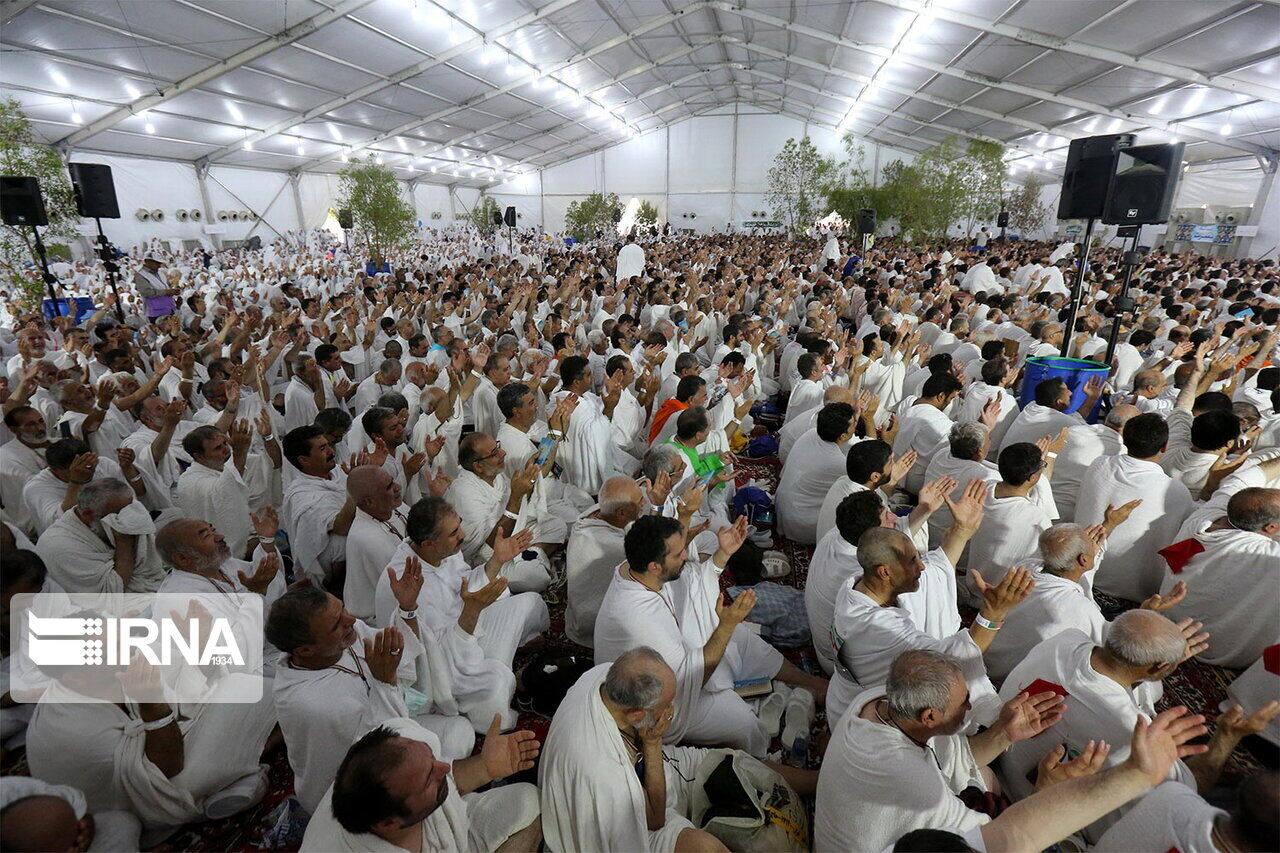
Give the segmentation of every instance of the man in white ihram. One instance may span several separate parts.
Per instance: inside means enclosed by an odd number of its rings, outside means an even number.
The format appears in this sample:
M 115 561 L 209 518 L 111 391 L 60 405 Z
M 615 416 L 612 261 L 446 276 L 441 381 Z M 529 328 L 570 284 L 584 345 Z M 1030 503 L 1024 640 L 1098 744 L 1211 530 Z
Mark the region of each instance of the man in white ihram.
M 722 608 L 718 577 L 747 534 L 745 517 L 717 531 L 718 549 L 712 557 L 699 565 L 687 567 L 687 532 L 680 520 L 651 515 L 638 518 L 626 535 L 623 545 L 627 561 L 617 568 L 595 623 L 595 658 L 601 662 L 611 661 L 639 645 L 654 647 L 677 674 L 676 716 L 665 742 L 731 746 L 761 757 L 768 749 L 769 737 L 753 710 L 733 689 L 734 682 L 768 677 L 811 689 L 820 701 L 825 699 L 827 681 L 806 674 L 784 659 L 778 651 L 747 629 L 736 630 L 755 604 L 754 592 L 743 592 L 731 606 Z
M 617 256 L 616 281 L 620 283 L 634 276 L 640 276 L 644 274 L 645 260 L 645 254 L 643 249 L 635 242 L 634 237 L 629 236 L 626 243 L 619 251 Z

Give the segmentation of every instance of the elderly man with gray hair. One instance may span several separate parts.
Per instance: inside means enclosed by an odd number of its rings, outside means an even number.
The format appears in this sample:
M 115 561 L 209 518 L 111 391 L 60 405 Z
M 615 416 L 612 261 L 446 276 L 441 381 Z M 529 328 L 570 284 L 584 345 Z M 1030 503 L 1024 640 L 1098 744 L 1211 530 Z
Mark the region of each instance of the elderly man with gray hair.
M 605 481 L 601 489 L 598 504 L 575 522 L 570 529 L 566 546 L 567 606 L 565 617 L 565 631 L 570 640 L 590 648 L 594 646 L 594 630 L 596 614 L 610 584 L 613 572 L 625 559 L 623 544 L 625 532 L 633 521 L 645 513 L 649 507 L 638 482 L 624 476 L 617 476 Z
M 545 846 L 557 853 L 588 851 L 635 853 L 639 851 L 723 851 L 728 849 L 710 833 L 696 829 L 689 819 L 693 781 L 709 750 L 690 747 L 663 746 L 663 738 L 674 713 L 676 677 L 659 652 L 642 645 L 586 672 L 568 692 L 554 716 L 538 767 Z M 813 793 L 816 773 L 767 762 L 797 793 Z M 737 762 L 755 762 L 749 755 L 734 756 Z
M 1128 759 L 1127 740 L 1140 716 L 1155 717 L 1155 711 L 1148 692 L 1133 689 L 1138 684 L 1163 681 L 1183 662 L 1207 648 L 1208 635 L 1200 632 L 1201 624 L 1188 619 L 1175 623 L 1156 611 L 1142 609 L 1125 612 L 1112 622 L 1101 645 L 1081 630 L 1069 629 L 1037 645 L 1008 676 L 1000 692 L 1002 700 L 1026 691 L 1050 691 L 1065 698 L 1065 712 L 1058 722 L 1038 736 L 1012 746 L 1002 761 L 1001 769 L 1006 788 L 1015 796 L 1027 796 L 1034 788 L 1029 776 L 1048 749 L 1062 745 L 1070 752 L 1086 752 L 1101 739 L 1113 747 L 1104 764 L 1111 767 Z M 1280 711 L 1280 703 L 1274 703 L 1247 717 L 1237 712 L 1221 716 L 1205 753 L 1174 764 L 1168 778 L 1203 792 L 1213 787 L 1236 744 L 1247 734 L 1258 732 Z M 1119 810 L 1089 826 L 1083 833 L 1092 844 L 1123 812 Z
M 154 592 L 164 578 L 164 570 L 155 543 L 156 527 L 145 507 L 137 500 L 133 489 L 123 480 L 99 477 L 80 488 L 75 506 L 65 512 L 40 535 L 36 550 L 49 569 L 50 576 L 68 592 Z
M 860 693 L 834 727 L 819 776 L 815 816 L 814 850 L 885 850 L 902 835 L 917 828 L 944 828 L 963 833 L 988 823 L 989 815 L 969 808 L 959 795 L 971 787 L 980 793 L 997 790 L 988 765 L 1013 744 L 1031 741 L 1062 718 L 1062 698 L 1047 690 L 1022 691 L 1006 701 L 992 725 L 978 734 L 963 736 L 971 707 L 964 669 L 958 659 L 941 651 L 917 649 L 900 653 L 890 665 L 886 685 Z M 1058 781 L 1060 770 L 1051 769 L 1062 756 L 1051 752 L 1052 761 L 1045 759 L 1046 782 Z

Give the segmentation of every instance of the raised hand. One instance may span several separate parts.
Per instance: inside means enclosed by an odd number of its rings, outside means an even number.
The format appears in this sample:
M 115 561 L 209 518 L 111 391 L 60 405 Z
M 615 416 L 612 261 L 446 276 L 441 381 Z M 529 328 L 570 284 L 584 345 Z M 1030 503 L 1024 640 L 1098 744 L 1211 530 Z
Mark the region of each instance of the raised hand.
M 468 589 L 467 581 L 464 577 L 461 583 L 459 594 L 462 601 L 464 610 L 477 614 L 498 599 L 508 586 L 508 580 L 503 577 L 497 577 L 482 587 L 473 591 Z
M 665 502 L 670 493 L 672 486 L 672 478 L 669 471 L 665 470 L 659 472 L 656 478 L 648 487 L 648 498 L 651 504 L 655 506 L 662 506 Z
M 945 476 L 925 485 L 921 490 L 917 507 L 931 514 L 943 506 L 947 496 L 951 494 L 958 485 L 958 480 Z
M 636 726 L 636 732 L 642 743 L 647 747 L 660 749 L 664 737 L 674 716 L 674 704 L 661 713 L 653 715 L 653 725 L 646 727 Z
M 389 583 L 394 596 L 400 609 L 404 611 L 414 611 L 417 607 L 418 598 L 423 582 L 422 564 L 416 555 L 408 555 L 401 573 L 397 578 L 393 567 L 389 566 L 387 572 Z
M 260 595 L 265 595 L 271 583 L 278 573 L 280 566 L 279 554 L 273 551 L 265 554 L 258 562 L 251 576 L 242 571 L 237 572 L 240 581 L 245 588 Z
M 953 516 L 953 524 L 971 533 L 976 532 L 981 523 L 984 513 L 984 507 L 987 491 L 987 484 L 985 480 L 971 479 L 966 485 L 960 500 L 954 502 L 950 496 L 944 496 L 944 500 Z
M 1207 733 L 1204 715 L 1191 715 L 1185 706 L 1176 706 L 1161 713 L 1151 720 L 1140 714 L 1134 727 L 1129 757 L 1123 764 L 1141 772 L 1151 786 L 1159 785 L 1167 777 L 1176 760 L 1209 751 L 1207 745 L 1193 745 L 1191 741 Z
M 67 472 L 68 479 L 73 483 L 79 485 L 85 484 L 92 480 L 98 463 L 99 458 L 97 454 L 88 452 L 76 456 L 68 467 Z
M 233 422 L 229 429 L 229 442 L 234 453 L 238 454 L 246 451 L 249 446 L 252 439 L 252 429 L 248 421 L 241 419 Z
M 1033 695 L 1024 691 L 1013 698 L 1002 707 L 997 724 L 1012 743 L 1034 737 L 1052 726 L 1061 719 L 1065 710 L 1065 699 L 1055 692 L 1047 692 Z
M 1209 636 L 1208 632 L 1202 632 L 1203 624 L 1190 618 L 1185 618 L 1176 623 L 1187 644 L 1186 651 L 1180 663 L 1185 661 L 1207 649 Z
M 716 613 L 720 624 L 730 628 L 736 627 L 749 615 L 757 600 L 757 595 L 753 589 L 746 589 L 729 605 L 724 605 L 722 598 L 718 596 L 716 600 Z
M 487 732 L 480 754 L 481 759 L 486 772 L 492 779 L 501 779 L 525 770 L 531 769 L 540 750 L 540 743 L 533 731 L 521 730 L 505 734 L 501 734 L 501 714 L 495 714 Z
M 1117 507 L 1109 504 L 1104 511 L 1104 525 L 1108 530 L 1113 530 L 1129 518 L 1134 510 L 1143 503 L 1142 499 L 1135 499 Z
M 1036 441 L 1036 446 L 1040 449 L 1043 454 L 1052 453 L 1060 453 L 1065 446 L 1068 439 L 1069 433 L 1068 428 L 1064 428 L 1055 436 L 1046 436 Z
M 734 523 L 720 528 L 716 533 L 718 548 L 726 557 L 731 556 L 739 549 L 748 536 L 748 526 L 746 516 L 740 516 Z
M 971 569 L 970 574 L 983 600 L 982 611 L 989 614 L 991 621 L 1002 621 L 1007 612 L 1023 600 L 1035 586 L 1035 582 L 1030 572 L 1024 567 L 1016 567 L 1009 570 L 997 585 L 990 585 L 985 582 L 979 570 Z
M 1270 721 L 1280 715 L 1280 701 L 1270 701 L 1247 716 L 1239 705 L 1233 705 L 1219 716 L 1215 724 L 1215 736 L 1228 738 L 1237 742 L 1247 736 L 1258 734 L 1265 730 Z
M 496 535 L 493 545 L 493 555 L 499 564 L 505 564 L 518 556 L 532 544 L 533 538 L 532 530 L 523 529 L 506 538 L 499 529 Z
M 990 430 L 995 426 L 999 418 L 1003 395 L 1003 392 L 997 392 L 997 394 L 990 398 L 984 405 L 980 418 L 980 422 Z
M 1154 594 L 1142 602 L 1141 608 L 1158 612 L 1170 610 L 1184 599 L 1187 591 L 1186 583 L 1179 580 L 1167 595 Z
M 890 471 L 890 481 L 895 484 L 902 481 L 907 475 L 918 460 L 918 455 L 916 451 L 912 450 L 896 458 L 891 458 L 889 467 Z
M 1072 779 L 1092 775 L 1101 770 L 1110 751 L 1110 746 L 1107 742 L 1089 740 L 1080 754 L 1068 761 L 1062 761 L 1066 753 L 1065 745 L 1060 744 L 1053 747 L 1038 764 L 1035 788 L 1039 790 Z
M 686 490 L 679 500 L 677 506 L 677 515 L 683 519 L 691 518 L 701 507 L 705 498 L 706 486 L 702 485 L 696 485 Z
M 399 629 L 394 626 L 388 626 L 380 631 L 372 638 L 363 641 L 366 662 L 374 678 L 388 685 L 395 686 L 398 682 L 397 671 L 403 654 L 404 639 Z

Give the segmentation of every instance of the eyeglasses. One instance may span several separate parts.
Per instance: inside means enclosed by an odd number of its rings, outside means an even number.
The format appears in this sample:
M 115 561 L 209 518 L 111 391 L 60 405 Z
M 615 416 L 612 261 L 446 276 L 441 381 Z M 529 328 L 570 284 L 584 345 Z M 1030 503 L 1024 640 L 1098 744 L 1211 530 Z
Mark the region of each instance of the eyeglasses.
M 498 455 L 501 450 L 501 441 L 495 441 L 495 447 L 493 451 L 485 456 L 480 457 L 475 461 L 480 462 L 485 461 Z

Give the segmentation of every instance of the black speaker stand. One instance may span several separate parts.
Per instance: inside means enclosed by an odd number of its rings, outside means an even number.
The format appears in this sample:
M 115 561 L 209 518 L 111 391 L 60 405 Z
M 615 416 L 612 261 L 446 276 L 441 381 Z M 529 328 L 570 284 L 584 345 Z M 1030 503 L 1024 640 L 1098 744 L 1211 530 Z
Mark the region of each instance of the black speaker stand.
M 108 282 L 116 301 L 116 311 L 119 322 L 124 325 L 124 316 L 117 286 L 119 267 L 115 262 L 111 244 L 104 234 L 100 217 L 95 217 L 98 233 L 96 240 L 99 245 L 98 256 L 102 262 L 107 275 Z
M 1136 301 L 1127 295 L 1135 267 L 1141 264 L 1144 254 L 1138 250 L 1139 234 L 1134 234 L 1129 250 L 1124 253 L 1122 260 L 1125 270 L 1124 277 L 1119 292 L 1113 302 L 1114 310 L 1104 363 L 1111 365 L 1117 344 L 1120 324 L 1122 316 L 1132 315 L 1136 306 Z
M 1077 267 L 1076 277 L 1071 290 L 1071 299 L 1068 308 L 1068 315 L 1064 326 L 1061 349 L 1061 356 L 1070 357 L 1071 346 L 1075 337 L 1075 327 L 1084 294 L 1084 273 L 1087 266 L 1087 260 L 1092 244 L 1095 219 L 1091 217 L 1087 219 L 1085 232 Z
M 55 285 L 58 280 L 50 271 L 45 248 L 37 227 L 31 225 L 34 237 L 34 243 L 42 268 L 42 277 L 48 290 L 49 296 L 52 302 L 55 316 L 63 316 L 55 289 Z

